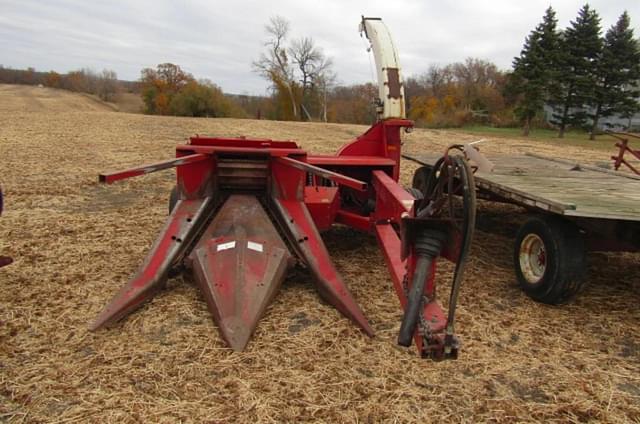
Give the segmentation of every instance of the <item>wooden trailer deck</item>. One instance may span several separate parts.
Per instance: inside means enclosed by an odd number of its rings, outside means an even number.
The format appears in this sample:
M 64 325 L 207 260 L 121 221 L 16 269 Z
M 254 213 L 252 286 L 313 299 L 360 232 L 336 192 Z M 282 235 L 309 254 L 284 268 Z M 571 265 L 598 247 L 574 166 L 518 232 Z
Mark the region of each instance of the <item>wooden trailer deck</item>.
M 486 156 L 496 165 L 492 173 L 476 173 L 475 180 L 481 197 L 487 197 L 570 217 L 609 219 L 640 222 L 640 177 L 561 159 L 549 158 L 532 153 L 516 156 L 496 155 Z M 403 157 L 428 166 L 432 165 L 440 154 L 405 154 Z

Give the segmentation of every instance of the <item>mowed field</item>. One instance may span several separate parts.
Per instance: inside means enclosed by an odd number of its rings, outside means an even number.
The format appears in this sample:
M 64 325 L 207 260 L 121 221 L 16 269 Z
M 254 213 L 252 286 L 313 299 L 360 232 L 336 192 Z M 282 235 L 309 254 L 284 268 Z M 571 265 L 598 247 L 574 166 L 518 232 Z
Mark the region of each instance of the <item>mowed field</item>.
M 589 282 L 577 300 L 557 308 L 531 302 L 516 285 L 511 257 L 513 237 L 525 214 L 516 208 L 480 203 L 480 220 L 459 302 L 457 328 L 462 345 L 458 361 L 432 362 L 394 345 L 402 313 L 374 237 L 339 226 L 323 235 L 337 267 L 377 333 L 371 340 L 331 307 L 321 301 L 307 272 L 293 271 L 265 315 L 245 353 L 233 353 L 223 344 L 196 287 L 181 277 L 169 281 L 167 290 L 113 329 L 90 333 L 87 326 L 113 295 L 137 269 L 166 218 L 168 197 L 174 178 L 172 170 L 105 186 L 97 184 L 97 173 L 173 157 L 175 145 L 191 135 L 246 136 L 296 140 L 310 151 L 329 153 L 366 130 L 365 126 L 222 119 L 189 119 L 120 113 L 83 96 L 49 89 L 0 85 L 0 182 L 5 192 L 5 212 L 0 219 L 0 254 L 12 255 L 16 262 L 0 271 L 0 421 L 13 422 L 377 422 L 517 422 L 640 422 L 640 254 L 589 254 Z M 597 150 L 515 139 L 489 138 L 482 151 L 499 153 L 532 151 L 579 159 L 591 163 L 607 161 L 607 155 Z M 405 149 L 415 152 L 441 151 L 450 142 L 472 141 L 475 137 L 451 131 L 417 130 L 405 137 Z M 446 289 L 452 267 L 443 263 L 439 282 Z M 407 185 L 416 166 L 404 162 L 403 179 Z

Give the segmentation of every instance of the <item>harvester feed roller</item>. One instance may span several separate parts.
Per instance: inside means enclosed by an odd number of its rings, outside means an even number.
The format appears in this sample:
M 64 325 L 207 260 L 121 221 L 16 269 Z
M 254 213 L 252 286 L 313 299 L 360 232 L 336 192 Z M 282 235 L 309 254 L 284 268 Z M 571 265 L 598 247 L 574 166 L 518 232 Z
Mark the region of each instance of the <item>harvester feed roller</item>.
M 363 18 L 361 26 L 369 37 L 380 37 L 371 43 L 385 88 L 390 80 L 400 101 L 387 102 L 378 122 L 362 135 L 344 146 L 334 155 L 310 155 L 294 142 L 244 138 L 192 137 L 187 144 L 177 146 L 176 159 L 99 176 L 106 183 L 174 167 L 178 178 L 170 202 L 170 216 L 139 271 L 115 296 L 92 325 L 93 330 L 116 323 L 152 297 L 164 286 L 170 275 L 186 270 L 197 283 L 223 339 L 235 351 L 243 350 L 290 268 L 299 264 L 310 272 L 321 296 L 370 337 L 374 331 L 331 259 L 320 233 L 337 223 L 375 235 L 382 251 L 401 304 L 405 309 L 399 343 L 408 346 L 413 339 L 421 356 L 441 359 L 457 357 L 458 342 L 453 333 L 453 323 L 463 264 L 470 241 L 475 211 L 473 177 L 461 156 L 444 155 L 437 173 L 427 175 L 423 168 L 414 179 L 422 185 L 408 191 L 398 184 L 400 169 L 401 131 L 414 125 L 404 117 L 404 96 L 397 56 L 386 28 L 380 19 Z M 437 302 L 435 280 L 437 262 L 441 256 L 458 263 L 447 314 Z M 455 195 L 463 199 L 453 208 Z

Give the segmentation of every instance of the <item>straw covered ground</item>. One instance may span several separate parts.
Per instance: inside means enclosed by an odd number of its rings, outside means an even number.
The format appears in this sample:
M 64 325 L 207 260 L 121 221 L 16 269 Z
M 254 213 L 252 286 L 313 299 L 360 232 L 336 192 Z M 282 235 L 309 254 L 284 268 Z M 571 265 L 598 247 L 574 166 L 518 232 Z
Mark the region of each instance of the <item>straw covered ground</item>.
M 459 360 L 435 363 L 393 346 L 401 315 L 384 262 L 373 237 L 337 227 L 324 235 L 336 264 L 378 334 L 371 340 L 333 309 L 320 301 L 309 276 L 301 270 L 292 273 L 262 320 L 246 352 L 234 354 L 224 346 L 196 288 L 181 278 L 170 280 L 169 289 L 113 329 L 90 334 L 86 326 L 140 264 L 166 216 L 173 172 L 159 173 L 105 187 L 97 184 L 97 173 L 172 157 L 175 145 L 194 133 L 225 136 L 249 136 L 297 140 L 310 151 L 331 152 L 366 129 L 362 126 L 219 119 L 187 119 L 118 113 L 72 94 L 46 89 L 0 86 L 0 180 L 6 196 L 5 214 L 0 218 L 0 253 L 14 256 L 15 263 L 0 270 L 0 422 L 372 422 L 451 421 L 456 422 L 571 421 L 638 422 L 640 418 L 640 254 L 590 254 L 589 284 L 583 294 L 567 306 L 551 307 L 531 302 L 517 287 L 512 269 L 512 239 L 524 213 L 518 209 L 481 203 L 481 218 L 459 304 L 458 333 L 463 344 Z M 599 150 L 561 148 L 548 144 L 502 138 L 489 140 L 485 152 L 535 151 L 594 162 L 607 160 Z M 451 142 L 472 139 L 464 134 L 446 131 L 417 130 L 405 138 L 405 148 L 414 151 L 438 151 Z M 405 162 L 403 178 L 406 183 L 415 167 Z

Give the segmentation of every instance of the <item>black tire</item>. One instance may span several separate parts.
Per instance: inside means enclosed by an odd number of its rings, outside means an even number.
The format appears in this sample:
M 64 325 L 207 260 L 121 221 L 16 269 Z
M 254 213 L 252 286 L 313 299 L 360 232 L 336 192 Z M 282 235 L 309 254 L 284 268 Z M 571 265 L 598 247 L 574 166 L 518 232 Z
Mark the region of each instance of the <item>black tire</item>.
M 169 202 L 169 213 L 170 215 L 179 199 L 179 196 L 177 186 L 174 186 L 171 191 L 170 193 Z
M 519 230 L 516 237 L 514 249 L 514 262 L 517 280 L 520 286 L 529 297 L 539 302 L 549 304 L 558 304 L 566 302 L 576 295 L 583 287 L 586 270 L 586 253 L 583 237 L 578 228 L 573 223 L 554 216 L 543 216 L 533 218 L 526 222 Z

